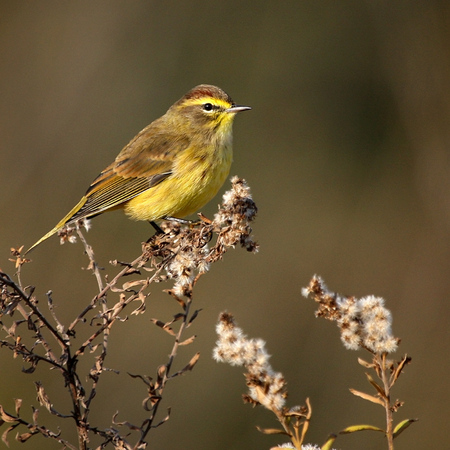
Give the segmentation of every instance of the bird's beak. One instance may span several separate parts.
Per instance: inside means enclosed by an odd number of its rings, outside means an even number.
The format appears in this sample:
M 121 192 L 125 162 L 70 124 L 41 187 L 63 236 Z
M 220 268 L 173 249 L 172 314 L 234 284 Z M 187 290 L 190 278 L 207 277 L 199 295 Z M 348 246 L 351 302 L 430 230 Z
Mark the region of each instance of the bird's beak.
M 231 113 L 237 113 L 242 111 L 251 110 L 251 107 L 247 106 L 245 106 L 235 105 L 230 108 L 226 109 L 226 112 Z

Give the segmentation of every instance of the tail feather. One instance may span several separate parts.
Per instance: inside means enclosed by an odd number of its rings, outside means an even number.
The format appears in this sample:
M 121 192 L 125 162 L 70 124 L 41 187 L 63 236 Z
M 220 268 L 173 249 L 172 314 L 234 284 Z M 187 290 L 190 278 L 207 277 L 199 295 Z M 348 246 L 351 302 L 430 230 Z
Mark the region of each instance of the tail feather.
M 42 237 L 27 250 L 24 254 L 24 256 L 30 252 L 36 247 L 44 241 L 59 231 L 66 225 L 70 224 L 73 217 L 77 214 L 87 201 L 87 198 L 84 196 L 80 201 L 61 221 L 51 230 Z M 83 218 L 82 214 L 74 221 L 78 220 Z

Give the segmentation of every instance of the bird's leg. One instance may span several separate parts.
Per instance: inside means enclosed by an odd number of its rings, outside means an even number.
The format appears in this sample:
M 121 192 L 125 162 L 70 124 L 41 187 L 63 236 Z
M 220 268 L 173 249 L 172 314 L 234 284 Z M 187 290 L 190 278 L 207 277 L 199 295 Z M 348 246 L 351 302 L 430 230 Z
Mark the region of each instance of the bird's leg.
M 156 234 L 165 234 L 163 230 L 156 224 L 157 223 L 153 221 L 149 221 L 149 222 L 155 230 L 156 232 Z
M 157 222 L 152 221 L 148 221 L 152 226 L 155 230 L 156 231 L 155 234 L 150 237 L 146 242 L 147 244 L 150 243 L 153 238 L 158 235 L 165 234 L 163 230 L 155 223 Z

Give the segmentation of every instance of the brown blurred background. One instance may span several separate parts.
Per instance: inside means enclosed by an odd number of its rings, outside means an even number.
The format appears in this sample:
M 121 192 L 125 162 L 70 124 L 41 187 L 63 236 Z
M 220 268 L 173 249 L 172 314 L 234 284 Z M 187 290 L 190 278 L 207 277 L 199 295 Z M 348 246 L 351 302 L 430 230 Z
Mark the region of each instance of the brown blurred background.
M 249 336 L 266 339 L 273 367 L 284 374 L 289 383 L 289 405 L 301 404 L 309 395 L 314 409 L 308 442 L 322 444 L 328 434 L 355 423 L 384 424 L 382 409 L 350 395 L 348 387 L 371 391 L 356 358 L 365 354 L 344 350 L 334 324 L 315 319 L 312 301 L 301 298 L 300 291 L 314 273 L 322 275 L 331 289 L 347 294 L 384 296 L 394 318 L 394 334 L 402 338 L 399 356 L 406 352 L 414 358 L 392 396 L 407 401 L 395 419 L 420 417 L 396 442 L 396 449 L 441 447 L 446 440 L 449 403 L 450 175 L 450 5 L 440 1 L 284 1 L 137 1 L 108 1 L 33 1 L 3 2 L 0 7 L 0 95 L 1 197 L 0 268 L 13 274 L 8 258 L 10 246 L 29 245 L 51 228 L 78 200 L 93 179 L 140 129 L 156 118 L 189 89 L 199 83 L 214 83 L 229 92 L 237 103 L 252 105 L 253 110 L 236 118 L 233 173 L 248 179 L 260 213 L 253 229 L 262 249 L 256 256 L 237 249 L 200 281 L 196 291 L 196 308 L 204 308 L 191 331 L 199 336 L 194 344 L 181 350 L 177 361 L 181 368 L 196 350 L 203 356 L 195 370 L 170 385 L 164 407 L 172 406 L 171 421 L 150 434 L 151 448 L 216 449 L 266 449 L 284 439 L 257 433 L 255 425 L 270 427 L 277 425 L 269 411 L 241 404 L 245 387 L 241 369 L 215 363 L 210 357 L 215 340 L 214 324 L 221 309 L 231 311 Z M 107 366 L 121 371 L 119 375 L 107 373 L 101 383 L 90 422 L 107 427 L 113 412 L 120 410 L 119 420 L 137 422 L 144 417 L 140 402 L 145 395 L 142 384 L 127 377 L 126 372 L 153 375 L 170 350 L 171 338 L 150 324 L 150 317 L 168 320 L 176 308 L 158 285 L 149 301 L 147 313 L 115 327 Z M 23 272 L 24 283 L 36 285 L 44 309 L 46 292 L 52 288 L 61 318 L 69 321 L 95 293 L 95 278 L 79 268 L 87 264 L 80 244 L 60 246 L 56 236 L 37 249 Z M 60 378 L 42 366 L 34 375 L 19 374 L 22 363 L 3 350 L 0 354 L 0 403 L 12 411 L 14 397 L 24 398 L 23 414 L 30 420 L 32 404 L 37 406 L 32 381 L 42 380 L 56 408 L 66 413 L 69 409 Z M 96 218 L 88 237 L 102 266 L 112 259 L 133 260 L 151 231 L 148 224 L 131 222 L 118 212 Z M 336 449 L 386 449 L 381 435 L 362 434 L 338 438 Z M 61 446 L 37 436 L 20 449 L 55 449 Z M 56 430 L 55 420 L 42 411 L 41 421 Z M 220 197 L 202 210 L 212 216 Z M 11 436 L 11 448 L 19 448 Z

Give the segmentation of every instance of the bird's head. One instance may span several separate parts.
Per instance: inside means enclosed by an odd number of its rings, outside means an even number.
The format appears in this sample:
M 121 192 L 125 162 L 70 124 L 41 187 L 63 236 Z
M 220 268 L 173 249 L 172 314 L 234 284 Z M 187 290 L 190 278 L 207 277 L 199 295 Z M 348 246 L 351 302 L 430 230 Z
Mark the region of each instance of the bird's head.
M 213 133 L 224 134 L 230 132 L 232 123 L 236 113 L 252 109 L 247 106 L 236 105 L 228 94 L 221 89 L 212 85 L 202 84 L 192 89 L 173 105 L 169 110 L 167 114 L 181 126 L 181 122 L 192 127 L 201 133 Z

